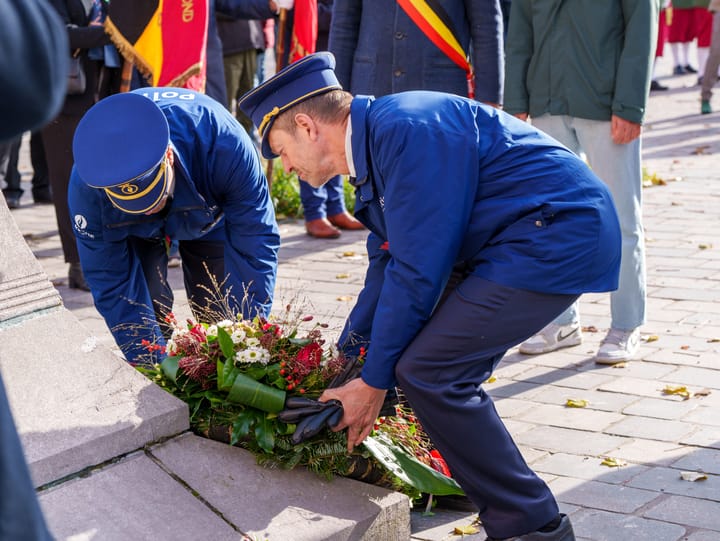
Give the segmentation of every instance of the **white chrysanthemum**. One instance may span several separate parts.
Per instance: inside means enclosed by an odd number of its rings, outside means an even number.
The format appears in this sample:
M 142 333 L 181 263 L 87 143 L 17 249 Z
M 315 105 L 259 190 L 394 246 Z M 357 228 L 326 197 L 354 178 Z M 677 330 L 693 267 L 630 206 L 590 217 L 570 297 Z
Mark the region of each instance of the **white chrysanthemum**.
M 205 334 L 209 337 L 217 337 L 218 335 L 218 326 L 216 325 L 210 325 L 207 329 Z
M 179 337 L 184 335 L 188 333 L 189 331 L 188 329 L 180 328 L 175 327 L 173 331 L 171 337 L 171 339 L 175 340 Z
M 172 356 L 176 354 L 177 352 L 177 346 L 174 340 L 172 339 L 171 339 L 167 341 L 166 346 L 166 351 L 167 355 Z
M 229 320 L 223 320 L 215 324 L 218 327 L 220 327 L 226 330 L 229 328 L 233 327 L 233 322 Z
M 249 337 L 247 338 L 246 339 L 246 344 L 249 348 L 256 347 L 260 345 L 260 343 L 259 339 L 253 337 Z
M 246 338 L 246 334 L 244 330 L 239 328 L 235 328 L 230 335 L 232 340 L 234 344 L 238 344 L 243 342 Z
M 259 347 L 250 347 L 240 351 L 235 354 L 235 362 L 239 364 L 242 363 L 256 363 L 267 364 L 270 360 L 270 353 L 265 348 Z

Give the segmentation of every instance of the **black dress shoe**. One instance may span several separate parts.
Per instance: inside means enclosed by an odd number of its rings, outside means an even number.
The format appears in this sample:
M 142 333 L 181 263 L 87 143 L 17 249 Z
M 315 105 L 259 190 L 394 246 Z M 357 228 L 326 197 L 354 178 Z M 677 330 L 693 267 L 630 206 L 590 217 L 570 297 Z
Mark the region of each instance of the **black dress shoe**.
M 653 91 L 664 91 L 669 89 L 669 87 L 660 83 L 656 80 L 652 80 L 651 83 L 650 90 Z
M 698 73 L 698 70 L 697 70 L 690 65 L 689 64 L 684 66 L 685 73 L 691 73 L 693 74 Z
M 79 289 L 85 291 L 90 291 L 90 288 L 85 279 L 81 268 L 80 263 L 70 263 L 68 274 L 68 287 L 71 289 Z
M 51 193 L 49 189 L 42 189 L 37 191 L 33 191 L 32 196 L 33 194 L 33 200 L 35 204 L 52 204 L 53 202 Z
M 7 205 L 9 209 L 16 209 L 20 207 L 20 196 L 18 195 L 7 195 L 6 193 L 5 197 Z

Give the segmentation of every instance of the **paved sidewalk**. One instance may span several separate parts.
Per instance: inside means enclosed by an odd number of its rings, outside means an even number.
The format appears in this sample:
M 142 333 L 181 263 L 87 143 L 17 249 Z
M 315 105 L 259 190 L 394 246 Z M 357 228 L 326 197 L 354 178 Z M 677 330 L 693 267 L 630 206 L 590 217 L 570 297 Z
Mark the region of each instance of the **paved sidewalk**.
M 662 80 L 672 90 L 652 94 L 644 140 L 644 166 L 659 182 L 646 188 L 644 205 L 648 260 L 648 322 L 642 329 L 641 359 L 616 368 L 596 365 L 592 358 L 609 325 L 609 295 L 586 295 L 582 301 L 583 325 L 588 328 L 584 345 L 533 358 L 510 351 L 487 388 L 530 465 L 548 481 L 566 513 L 571 514 L 578 540 L 720 541 L 720 239 L 720 113 L 699 116 L 699 90 L 692 75 Z M 283 222 L 276 310 L 282 310 L 289 302 L 307 309 L 339 331 L 362 286 L 366 261 L 363 232 L 347 232 L 335 240 L 316 240 L 305 235 L 302 222 Z M 25 144 L 21 164 L 26 194 L 21 208 L 12 212 L 21 231 L 66 304 L 101 344 L 116 348 L 88 293 L 67 289 L 67 266 L 63 260 L 52 206 L 32 205 L 29 193 L 30 166 Z M 413 540 L 485 540 L 482 530 L 461 536 L 458 529 L 473 524 L 472 514 L 442 511 L 426 517 L 419 511 L 413 513 Z M 179 268 L 169 272 L 176 291 L 176 313 L 188 314 Z M 686 386 L 690 397 L 663 394 L 667 386 Z M 683 481 L 681 472 L 704 472 L 706 480 Z M 588 400 L 586 408 L 567 408 L 567 399 Z M 602 465 L 604 457 L 614 458 L 620 466 Z

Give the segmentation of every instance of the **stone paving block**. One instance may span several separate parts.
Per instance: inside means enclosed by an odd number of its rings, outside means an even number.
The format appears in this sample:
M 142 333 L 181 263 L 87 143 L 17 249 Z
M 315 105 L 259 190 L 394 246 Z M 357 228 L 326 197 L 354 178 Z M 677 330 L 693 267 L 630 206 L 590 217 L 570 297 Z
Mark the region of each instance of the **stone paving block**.
M 693 352 L 681 350 L 671 350 L 659 349 L 646 357 L 646 360 L 655 363 L 660 363 L 672 366 L 687 366 L 709 368 L 713 368 L 717 365 L 718 353 L 713 351 L 699 352 Z
M 689 435 L 682 438 L 679 442 L 683 444 L 720 449 L 720 428 L 710 427 L 706 428 L 702 427 L 697 429 Z
M 589 481 L 567 477 L 559 477 L 550 483 L 551 489 L 558 500 L 591 509 L 597 509 L 622 513 L 633 513 L 659 496 L 656 492 L 619 485 L 610 484 L 599 481 Z
M 627 378 L 625 377 L 653 380 L 662 378 L 673 372 L 674 367 L 652 362 L 648 362 L 649 358 L 654 354 L 650 348 L 645 348 L 642 361 L 637 360 L 616 365 L 597 365 L 594 360 L 580 369 L 591 370 L 597 373 L 616 377 Z
M 476 521 L 478 515 L 453 511 L 445 511 L 441 514 L 434 513 L 427 515 L 419 511 L 411 512 L 412 532 L 411 541 L 448 541 L 452 540 L 473 541 L 484 541 L 487 537 L 481 524 Z M 454 528 L 461 528 L 473 525 L 479 529 L 478 533 L 463 535 L 458 535 L 454 533 Z
M 710 530 L 718 533 L 716 539 L 720 539 L 720 505 L 715 501 L 671 495 L 664 498 L 641 513 L 643 517 Z
M 701 405 L 696 409 L 692 411 L 682 418 L 683 420 L 692 423 L 716 426 L 720 426 L 720 414 L 717 402 L 720 397 L 720 393 L 715 395 L 708 405 Z M 703 402 L 705 402 L 705 398 L 702 398 Z
M 550 473 L 554 475 L 588 480 L 599 479 L 606 483 L 621 484 L 625 483 L 637 475 L 646 471 L 649 467 L 633 464 L 621 467 L 610 467 L 602 465 L 603 456 L 587 456 L 562 453 L 555 453 L 535 462 L 532 467 L 536 472 Z
M 59 540 L 92 540 L 115 541 L 142 540 L 163 540 L 192 541 L 203 539 L 222 541 L 240 541 L 242 535 L 141 452 L 131 456 L 119 463 L 107 466 L 84 478 L 78 478 L 59 486 L 40 493 L 39 500 L 48 525 L 54 537 Z
M 633 487 L 673 494 L 716 501 L 720 502 L 720 476 L 707 474 L 708 479 L 704 481 L 686 481 L 681 478 L 681 470 L 673 468 L 655 467 L 633 478 L 628 484 Z
M 522 381 L 513 381 L 499 380 L 492 384 L 483 386 L 487 394 L 494 399 L 499 398 L 511 397 L 515 398 L 530 399 L 539 389 L 538 385 Z
M 708 530 L 698 530 L 689 535 L 682 540 L 685 541 L 717 541 L 720 537 L 717 531 L 713 532 Z
M 564 452 L 585 455 L 597 455 L 606 454 L 628 440 L 624 438 L 598 433 L 554 427 L 539 427 L 519 434 L 514 438 L 516 443 L 553 452 Z
M 582 509 L 571 516 L 576 537 L 596 541 L 678 541 L 686 532 L 686 528 L 680 525 L 670 524 L 659 521 L 646 519 L 635 516 L 589 509 Z
M 720 475 L 720 451 L 712 449 L 698 448 L 689 453 L 672 463 L 672 467 L 676 469 L 695 471 L 700 471 Z M 720 477 L 715 481 L 720 483 Z
M 583 390 L 579 391 L 563 387 L 547 386 L 540 389 L 533 397 L 533 401 L 550 404 L 565 404 L 568 399 L 579 398 L 589 401 L 585 409 L 613 412 L 619 412 L 629 404 L 630 404 L 640 399 L 636 396 L 619 393 L 590 390 Z
M 653 440 L 641 439 L 633 439 L 615 449 L 610 452 L 612 456 L 638 464 L 661 466 L 668 466 L 674 463 L 679 459 L 695 452 L 701 448 L 682 445 L 672 442 L 662 442 Z
M 592 372 L 579 372 L 572 370 L 559 369 L 544 367 L 540 367 L 523 373 L 521 378 L 525 381 L 546 385 L 551 384 L 559 386 L 581 389 L 590 389 L 598 387 L 604 383 L 613 380 L 612 376 L 605 375 Z
M 619 421 L 624 417 L 618 413 L 607 412 L 583 408 L 573 408 L 562 405 L 538 404 L 537 406 L 518 416 L 519 420 L 537 424 L 541 424 L 589 431 L 602 432 L 609 426 Z M 582 391 L 580 391 L 575 398 L 582 398 Z
M 654 419 L 646 417 L 633 416 L 625 418 L 606 430 L 607 433 L 617 435 L 665 441 L 677 441 L 693 432 L 693 427 L 683 422 L 661 419 Z
M 702 388 L 720 389 L 720 371 L 702 368 L 686 367 L 681 367 L 668 377 L 679 383 L 696 386 Z
M 364 483 L 343 478 L 327 481 L 307 470 L 299 468 L 290 471 L 264 468 L 257 465 L 254 456 L 249 452 L 218 442 L 188 434 L 151 448 L 150 452 L 169 470 L 223 515 L 225 519 L 247 534 L 269 541 L 317 541 L 328 540 L 405 541 L 410 537 L 410 504 L 407 496 Z
M 625 408 L 622 412 L 627 415 L 633 415 L 663 419 L 672 419 L 676 420 L 684 417 L 689 413 L 701 405 L 696 401 L 684 400 L 680 396 L 670 395 L 665 398 L 643 398 Z
M 623 393 L 637 396 L 656 397 L 662 396 L 662 389 L 671 382 L 651 380 L 629 377 L 617 377 L 600 385 L 598 389 L 602 391 Z
M 503 398 L 494 401 L 495 407 L 499 415 L 504 419 L 515 417 L 535 407 L 534 403 L 512 398 Z
M 518 445 L 518 447 L 525 460 L 528 464 L 532 464 L 536 461 L 544 457 L 548 456 L 548 452 L 546 451 L 527 446 L 522 445 Z

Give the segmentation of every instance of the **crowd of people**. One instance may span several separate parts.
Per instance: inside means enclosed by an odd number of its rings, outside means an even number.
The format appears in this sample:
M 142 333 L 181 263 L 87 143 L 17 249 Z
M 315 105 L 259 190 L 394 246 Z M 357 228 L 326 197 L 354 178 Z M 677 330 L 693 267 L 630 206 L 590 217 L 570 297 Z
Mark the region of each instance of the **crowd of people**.
M 641 151 L 642 125 L 650 92 L 668 90 L 654 74 L 656 59 L 669 43 L 675 75 L 700 73 L 702 114 L 712 113 L 710 101 L 720 62 L 720 23 L 717 0 L 627 1 L 535 3 L 531 0 L 399 1 L 391 5 L 377 0 L 317 0 L 316 38 L 301 60 L 289 63 L 288 49 L 276 57 L 274 44 L 292 42 L 294 0 L 210 0 L 205 93 L 185 88 L 152 88 L 136 70 L 129 92 L 123 92 L 122 60 L 104 28 L 109 6 L 106 0 L 35 0 L 50 3 L 67 30 L 68 52 L 81 58 L 86 78 L 86 91 L 68 96 L 44 126 L 32 125 L 33 201 L 54 204 L 70 287 L 89 291 L 129 363 L 141 362 L 141 339 L 163 345 L 170 332 L 162 317 L 173 305 L 166 271 L 176 249 L 182 264 L 186 290 L 196 316 L 213 308 L 208 292 L 219 286 L 238 314 L 268 316 L 272 306 L 280 241 L 268 184 L 258 152 L 298 175 L 307 233 L 318 238 L 337 238 L 343 229 L 367 229 L 369 265 L 364 287 L 337 343 L 348 357 L 368 351 L 361 377 L 321 397 L 341 400 L 345 416 L 332 430 L 347 430 L 349 451 L 368 435 L 387 391 L 400 387 L 480 515 L 490 539 L 572 541 L 574 531 L 545 483 L 527 466 L 481 385 L 512 346 L 531 356 L 583 343 L 578 300 L 584 292 L 610 292 L 611 325 L 594 358 L 601 365 L 634 359 L 646 313 Z M 0 143 L 0 171 L 9 208 L 18 208 L 22 193 L 17 165 L 21 131 Z M 352 184 L 358 200 L 352 213 L 344 206 L 344 182 Z M 288 35 L 277 35 L 277 14 L 289 16 Z M 689 44 L 697 39 L 697 60 L 689 59 Z

